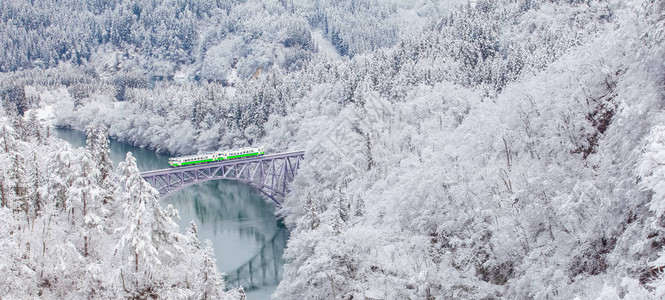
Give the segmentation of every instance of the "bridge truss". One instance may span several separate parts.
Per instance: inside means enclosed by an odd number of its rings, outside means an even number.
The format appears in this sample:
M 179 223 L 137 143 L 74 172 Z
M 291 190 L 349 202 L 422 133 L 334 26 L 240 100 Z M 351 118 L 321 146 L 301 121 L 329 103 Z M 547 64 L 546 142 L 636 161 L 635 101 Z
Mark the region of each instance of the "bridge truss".
M 140 176 L 159 191 L 161 199 L 163 199 L 189 186 L 205 181 L 225 179 L 238 181 L 251 185 L 278 205 L 288 191 L 288 183 L 293 180 L 301 162 L 304 158 L 305 151 L 291 152 L 254 157 L 245 159 L 224 161 L 211 163 L 143 172 Z

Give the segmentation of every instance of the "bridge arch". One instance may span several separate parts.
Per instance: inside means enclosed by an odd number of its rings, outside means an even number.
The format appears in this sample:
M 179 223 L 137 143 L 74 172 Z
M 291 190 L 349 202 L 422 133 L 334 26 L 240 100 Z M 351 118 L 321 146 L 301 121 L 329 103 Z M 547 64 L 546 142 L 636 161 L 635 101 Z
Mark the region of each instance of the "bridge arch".
M 297 151 L 227 161 L 150 171 L 141 173 L 142 178 L 159 191 L 161 200 L 187 187 L 203 182 L 214 180 L 233 180 L 248 184 L 256 189 L 280 206 L 284 196 L 288 191 L 288 185 L 293 179 L 304 157 L 305 151 Z

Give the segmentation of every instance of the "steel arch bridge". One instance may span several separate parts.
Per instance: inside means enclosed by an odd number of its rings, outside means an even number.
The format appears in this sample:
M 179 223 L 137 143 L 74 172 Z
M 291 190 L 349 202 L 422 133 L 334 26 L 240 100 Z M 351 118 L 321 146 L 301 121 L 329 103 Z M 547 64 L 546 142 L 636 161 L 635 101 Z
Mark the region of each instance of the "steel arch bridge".
M 244 159 L 218 162 L 143 172 L 141 174 L 142 178 L 159 191 L 160 198 L 163 199 L 189 186 L 206 181 L 226 179 L 246 183 L 255 188 L 280 206 L 283 198 L 288 191 L 288 184 L 293 180 L 306 151 L 295 151 L 276 154 L 266 155 Z

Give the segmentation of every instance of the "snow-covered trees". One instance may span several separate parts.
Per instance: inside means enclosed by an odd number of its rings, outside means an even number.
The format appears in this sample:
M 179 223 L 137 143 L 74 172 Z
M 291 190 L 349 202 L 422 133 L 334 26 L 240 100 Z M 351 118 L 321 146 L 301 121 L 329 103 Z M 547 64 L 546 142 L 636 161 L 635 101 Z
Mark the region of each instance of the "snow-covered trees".
M 47 105 L 54 105 L 58 124 L 81 129 L 95 120 L 109 125 L 108 133 L 128 142 L 178 154 L 262 143 L 275 150 L 307 148 L 308 155 L 280 212 L 293 232 L 285 256 L 285 278 L 275 296 L 281 299 L 357 298 L 402 299 L 493 298 L 662 298 L 663 292 L 663 156 L 663 89 L 665 46 L 663 3 L 656 1 L 547 1 L 543 0 L 459 1 L 461 6 L 442 9 L 443 4 L 399 1 L 246 1 L 137 1 L 128 6 L 118 0 L 75 10 L 80 15 L 96 12 L 88 19 L 94 50 L 82 44 L 75 54 L 67 43 L 61 48 L 29 46 L 40 39 L 21 41 L 4 48 L 4 70 L 34 65 L 53 66 L 57 60 L 90 59 L 45 70 L 0 74 L 1 95 L 22 99 L 4 102 L 10 111 L 29 98 L 24 89 L 33 85 Z M 107 132 L 92 126 L 88 153 L 55 147 L 41 167 L 31 165 L 33 154 L 15 155 L 30 131 L 24 119 L 14 118 L 0 129 L 0 188 L 5 214 L 21 213 L 8 226 L 25 228 L 24 199 L 47 197 L 31 225 L 50 224 L 35 240 L 14 238 L 17 231 L 0 232 L 10 240 L 11 250 L 0 254 L 13 262 L 0 268 L 19 277 L 9 290 L 24 293 L 32 288 L 16 284 L 34 271 L 18 266 L 33 259 L 36 244 L 69 260 L 72 266 L 88 265 L 89 284 L 113 297 L 177 293 L 215 298 L 220 288 L 209 252 L 198 243 L 194 227 L 187 236 L 174 235 L 167 210 L 159 210 L 152 191 L 141 183 L 131 157 L 122 165 L 121 186 L 107 179 L 113 176 L 106 152 Z M 39 21 L 23 29 L 13 23 L 53 18 L 20 2 L 0 4 L 0 16 L 8 25 L 0 33 L 17 37 L 56 22 Z M 52 286 L 67 286 L 79 269 L 45 259 L 40 280 Z M 317 55 L 314 30 L 320 30 L 342 57 Z M 95 240 L 95 230 L 105 230 L 118 262 L 97 258 L 103 240 Z M 90 203 L 109 210 L 100 221 L 80 222 Z M 83 228 L 74 228 L 65 248 L 60 246 L 58 229 L 73 220 Z M 26 193 L 39 170 L 46 179 L 36 183 L 45 193 Z M 108 270 L 105 263 L 116 267 L 109 289 L 99 270 Z M 194 270 L 176 278 L 163 274 L 162 268 Z M 179 253 L 199 253 L 183 265 Z M 101 205 L 96 191 L 87 189 L 89 181 L 104 194 Z M 170 76 L 199 83 L 172 84 Z M 92 250 L 85 256 L 86 235 Z M 71 219 L 56 217 L 67 211 Z M 59 85 L 69 87 L 61 95 Z
M 2 198 L 0 213 L 3 218 L 0 235 L 0 268 L 5 276 L 0 281 L 0 287 L 8 298 L 144 298 L 152 295 L 167 298 L 210 299 L 240 299 L 244 294 L 239 291 L 225 292 L 223 279 L 216 270 L 215 261 L 209 248 L 201 249 L 197 235 L 182 236 L 172 219 L 178 213 L 170 206 L 164 209 L 159 205 L 157 192 L 142 180 L 134 159 L 129 152 L 126 161 L 120 164 L 119 173 L 114 173 L 109 157 L 108 134 L 104 126 L 89 126 L 87 147 L 74 150 L 60 140 L 40 138 L 33 131 L 41 131 L 42 126 L 33 120 L 32 134 L 17 136 L 9 118 L 22 118 L 16 115 L 9 117 L 3 115 L 0 119 L 4 147 L 0 151 L 0 161 L 4 162 L 0 173 Z
M 649 205 L 649 209 L 653 211 L 656 215 L 656 221 L 654 226 L 665 227 L 665 137 L 665 127 L 661 125 L 656 125 L 647 138 L 647 143 L 645 147 L 643 156 L 638 167 L 638 173 L 642 181 L 640 184 L 643 188 L 653 191 L 652 198 Z
M 168 275 L 158 271 L 163 267 L 167 267 L 174 258 L 178 256 L 177 249 L 172 247 L 175 237 L 171 236 L 177 227 L 171 220 L 165 217 L 165 213 L 157 202 L 159 198 L 157 192 L 148 185 L 141 177 L 134 157 L 128 152 L 126 160 L 119 165 L 119 171 L 124 188 L 123 191 L 127 198 L 123 199 L 122 220 L 126 220 L 120 228 L 120 239 L 116 247 L 115 253 L 123 264 L 119 275 L 125 290 L 132 297 L 147 297 L 151 295 L 158 295 L 162 285 L 169 286 L 160 275 Z
M 588 40 L 578 47 L 563 42 L 555 51 L 558 60 L 546 62 L 546 69 L 532 65 L 522 79 L 514 77 L 492 88 L 496 95 L 444 82 L 451 81 L 477 88 L 485 83 L 448 78 L 442 83 L 418 79 L 399 83 L 405 92 L 393 102 L 392 112 L 377 122 L 365 114 L 359 119 L 371 122 L 370 151 L 361 149 L 354 143 L 355 135 L 347 134 L 328 150 L 311 157 L 298 174 L 317 180 L 297 179 L 283 209 L 294 231 L 285 254 L 285 278 L 275 296 L 284 297 L 295 294 L 305 298 L 335 297 L 408 298 L 535 298 L 614 297 L 662 298 L 662 229 L 651 227 L 657 211 L 649 212 L 645 204 L 657 205 L 658 163 L 653 162 L 660 150 L 659 126 L 647 137 L 651 125 L 662 123 L 662 62 L 653 62 L 650 57 L 660 57 L 664 48 L 653 43 L 661 37 L 628 36 L 636 22 L 653 33 L 662 31 L 663 22 L 644 17 L 654 5 L 646 5 L 644 9 L 615 11 L 616 22 L 625 29 L 603 31 L 601 38 Z M 298 141 L 329 139 L 329 121 L 345 118 L 328 112 L 320 93 L 311 93 L 277 128 L 266 131 L 282 138 L 293 136 Z M 370 152 L 377 169 L 357 168 L 356 177 L 346 177 L 335 167 L 320 167 L 318 160 L 337 151 L 345 152 L 344 160 L 336 160 L 336 165 L 355 159 L 353 152 Z M 332 196 L 338 184 L 347 196 L 364 198 L 365 213 L 346 228 L 338 226 L 338 219 L 326 217 L 339 214 L 339 206 Z M 632 41 L 617 50 L 610 41 L 625 39 Z M 457 73 L 461 76 L 475 76 L 473 68 Z M 587 29 L 597 30 L 599 25 L 586 19 Z M 543 2 L 539 14 L 545 9 L 562 9 Z M 635 90 L 636 85 L 644 86 L 646 93 L 640 96 Z M 311 108 L 322 112 L 313 117 L 306 112 Z M 657 188 L 651 198 L 643 189 Z M 624 53 L 640 53 L 640 60 Z M 312 174 L 326 168 L 321 178 Z M 480 46 L 460 45 L 476 51 Z M 314 219 L 321 219 L 321 225 L 312 226 Z M 648 144 L 640 158 L 643 140 Z M 420 68 L 404 72 L 413 76 Z M 502 13 L 506 6 L 500 5 L 496 13 Z M 342 228 L 338 238 L 334 228 Z M 351 83 L 348 90 L 358 91 Z M 352 260 L 353 270 L 346 269 Z M 478 63 L 484 62 L 480 52 Z
M 203 254 L 200 275 L 197 281 L 197 298 L 202 299 L 220 299 L 223 295 L 224 283 L 215 264 L 215 259 L 211 244 L 208 240 L 205 247 L 203 250 Z

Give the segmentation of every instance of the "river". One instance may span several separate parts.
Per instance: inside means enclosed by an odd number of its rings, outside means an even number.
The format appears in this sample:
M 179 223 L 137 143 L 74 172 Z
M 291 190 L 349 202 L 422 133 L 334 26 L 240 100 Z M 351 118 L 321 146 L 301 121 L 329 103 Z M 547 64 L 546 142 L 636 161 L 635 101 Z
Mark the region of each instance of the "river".
M 281 222 L 275 218 L 274 204 L 264 199 L 257 191 L 245 184 L 224 180 L 201 183 L 182 190 L 163 201 L 163 207 L 171 203 L 179 212 L 180 218 L 177 222 L 183 234 L 187 229 L 191 220 L 197 225 L 200 241 L 211 240 L 219 271 L 233 275 L 251 260 L 256 262 L 258 257 L 265 259 L 264 253 L 272 253 L 276 259 L 268 264 L 272 269 L 268 270 L 268 274 L 279 274 L 275 280 L 279 280 L 283 263 L 281 256 L 287 237 L 286 230 Z M 124 160 L 127 152 L 131 151 L 141 171 L 168 168 L 168 156 L 158 154 L 150 150 L 111 140 L 110 146 L 111 158 L 116 168 L 119 162 Z M 85 143 L 85 134 L 80 131 L 68 129 L 53 129 L 55 136 L 68 142 L 75 147 L 83 147 Z M 276 289 L 276 283 L 273 279 L 271 283 L 248 291 L 248 299 L 269 299 L 269 295 Z M 266 269 L 262 272 L 265 280 Z M 254 271 L 258 264 L 254 263 Z M 259 263 L 265 267 L 266 263 Z

